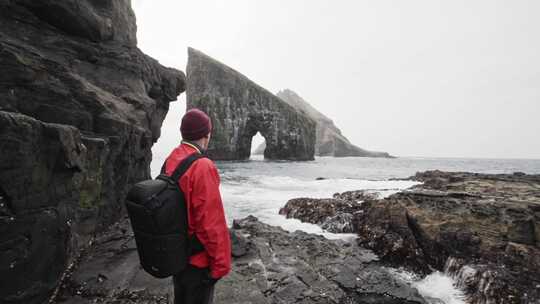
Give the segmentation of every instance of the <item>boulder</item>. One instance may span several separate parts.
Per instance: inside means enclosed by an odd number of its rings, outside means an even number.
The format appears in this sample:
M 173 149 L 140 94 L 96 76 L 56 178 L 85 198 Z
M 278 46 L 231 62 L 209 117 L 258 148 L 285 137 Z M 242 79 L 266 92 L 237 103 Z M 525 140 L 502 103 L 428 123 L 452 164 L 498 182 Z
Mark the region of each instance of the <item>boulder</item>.
M 284 215 L 288 218 L 295 218 L 301 221 L 319 225 L 326 231 L 334 233 L 350 233 L 354 232 L 353 222 L 354 214 L 361 211 L 361 203 L 370 200 L 374 200 L 378 197 L 377 193 L 360 190 L 356 191 L 349 191 L 341 193 L 335 193 L 332 199 L 300 198 L 291 199 L 280 209 L 279 214 Z
M 279 214 L 284 215 L 288 218 L 295 218 L 302 221 L 319 225 L 324 229 L 330 232 L 337 233 L 352 233 L 353 231 L 352 221 L 353 215 L 359 209 L 359 205 L 355 202 L 351 202 L 338 199 L 324 199 L 302 198 L 296 198 L 288 201 L 285 206 L 280 209 Z
M 250 158 L 252 138 L 259 132 L 266 140 L 265 158 L 277 160 L 313 160 L 315 145 L 315 122 L 286 103 L 265 89 L 256 84 L 240 73 L 195 49 L 190 48 L 187 69 L 187 108 L 198 108 L 208 113 L 212 120 L 213 126 L 212 139 L 207 153 L 214 159 L 221 160 L 243 160 Z

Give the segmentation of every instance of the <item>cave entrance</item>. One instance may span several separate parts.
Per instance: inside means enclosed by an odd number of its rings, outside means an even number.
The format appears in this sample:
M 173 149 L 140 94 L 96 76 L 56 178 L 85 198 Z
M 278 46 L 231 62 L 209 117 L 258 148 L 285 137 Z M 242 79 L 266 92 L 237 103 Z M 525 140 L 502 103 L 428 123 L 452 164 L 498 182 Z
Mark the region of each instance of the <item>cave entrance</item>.
M 260 132 L 257 132 L 252 138 L 251 144 L 251 148 L 250 159 L 255 159 L 264 158 L 264 153 L 266 146 L 266 141 L 264 137 L 262 136 Z

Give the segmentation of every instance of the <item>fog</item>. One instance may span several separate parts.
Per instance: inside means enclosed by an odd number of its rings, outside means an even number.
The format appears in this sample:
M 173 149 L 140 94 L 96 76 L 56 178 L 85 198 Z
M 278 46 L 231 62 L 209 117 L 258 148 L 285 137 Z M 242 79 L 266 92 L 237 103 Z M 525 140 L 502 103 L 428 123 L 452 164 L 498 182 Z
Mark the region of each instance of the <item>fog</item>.
M 261 0 L 222 1 L 134 0 L 133 4 L 137 18 L 139 47 L 162 63 L 185 71 L 188 45 L 198 49 L 243 73 L 257 83 L 273 92 L 286 88 L 292 89 L 319 110 L 329 116 L 351 141 L 362 148 L 383 151 L 400 156 L 466 157 L 495 158 L 540 158 L 540 17 L 540 1 L 448 0 L 399 1 Z M 179 141 L 179 122 L 185 107 L 185 93 L 172 105 L 156 149 L 166 151 Z

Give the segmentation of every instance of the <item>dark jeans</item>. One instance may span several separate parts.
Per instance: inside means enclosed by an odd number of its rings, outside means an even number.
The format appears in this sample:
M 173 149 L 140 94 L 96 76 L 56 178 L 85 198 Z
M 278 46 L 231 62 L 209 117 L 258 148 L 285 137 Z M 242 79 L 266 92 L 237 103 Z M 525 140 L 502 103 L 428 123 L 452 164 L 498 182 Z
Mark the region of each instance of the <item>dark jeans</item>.
M 208 279 L 209 277 L 209 268 L 198 268 L 189 264 L 184 271 L 174 276 L 173 275 L 174 293 L 174 304 L 213 304 L 214 284 L 210 283 Z

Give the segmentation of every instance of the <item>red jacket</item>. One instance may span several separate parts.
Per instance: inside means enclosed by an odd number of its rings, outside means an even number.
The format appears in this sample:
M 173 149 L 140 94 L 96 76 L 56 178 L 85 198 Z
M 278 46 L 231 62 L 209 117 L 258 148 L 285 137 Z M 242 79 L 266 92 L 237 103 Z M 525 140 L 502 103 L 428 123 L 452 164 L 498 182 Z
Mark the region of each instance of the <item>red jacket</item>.
M 207 158 L 202 158 L 195 161 L 180 179 L 179 184 L 185 196 L 188 213 L 188 232 L 191 237 L 194 232 L 206 250 L 190 257 L 190 265 L 202 268 L 210 267 L 212 277 L 218 279 L 228 274 L 231 268 L 231 245 L 229 233 L 225 218 L 222 201 L 219 189 L 220 179 L 217 169 L 212 161 Z M 166 174 L 170 176 L 179 163 L 188 156 L 196 152 L 200 152 L 197 146 L 184 142 L 173 150 L 166 161 Z

